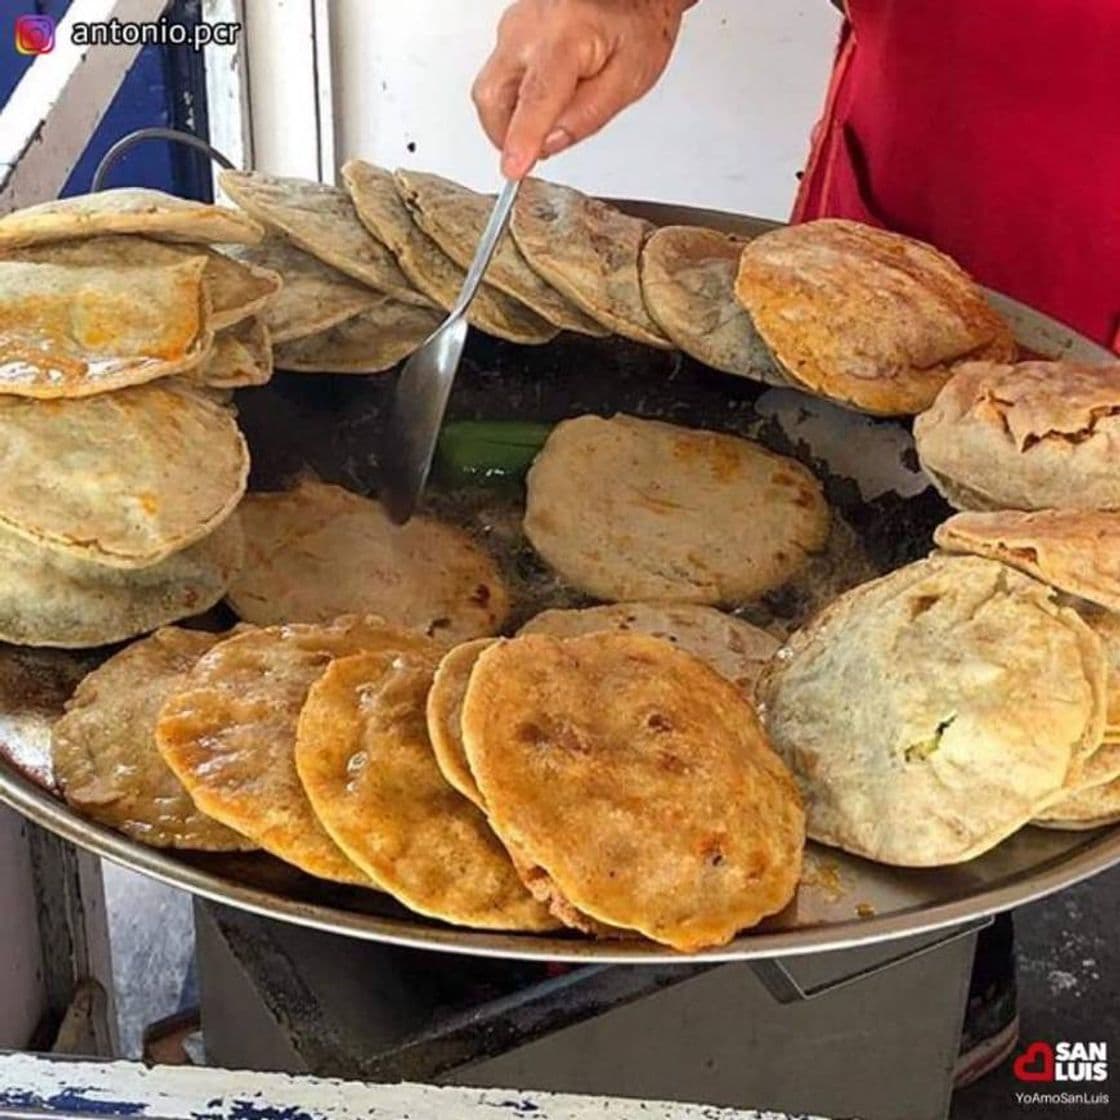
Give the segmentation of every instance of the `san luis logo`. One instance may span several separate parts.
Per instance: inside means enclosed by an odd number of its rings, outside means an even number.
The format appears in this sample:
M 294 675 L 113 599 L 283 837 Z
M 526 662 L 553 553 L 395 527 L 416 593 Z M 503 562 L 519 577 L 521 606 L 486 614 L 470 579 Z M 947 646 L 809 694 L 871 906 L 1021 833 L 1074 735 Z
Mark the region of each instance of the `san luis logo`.
M 1107 1044 L 1103 1042 L 1083 1043 L 1058 1042 L 1054 1044 L 1038 1041 L 1030 1044 L 1013 1064 L 1013 1074 L 1020 1082 L 1049 1083 L 1101 1082 L 1108 1080 L 1108 1059 Z

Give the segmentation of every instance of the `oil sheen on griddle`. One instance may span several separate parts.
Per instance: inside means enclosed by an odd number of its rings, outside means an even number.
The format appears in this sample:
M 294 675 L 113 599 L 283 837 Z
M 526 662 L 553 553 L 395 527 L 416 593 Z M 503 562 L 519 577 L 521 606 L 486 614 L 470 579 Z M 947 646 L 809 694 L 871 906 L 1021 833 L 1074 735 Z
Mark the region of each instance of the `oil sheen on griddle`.
M 429 490 L 425 505 L 427 512 L 465 528 L 497 557 L 512 591 L 513 609 L 508 628 L 511 632 L 537 614 L 547 609 L 587 607 L 598 602 L 566 586 L 538 557 L 521 530 L 525 494 L 521 488 L 511 487 L 501 490 L 468 488 L 451 491 Z M 832 530 L 826 550 L 813 558 L 792 582 L 754 601 L 723 605 L 726 610 L 783 638 L 844 591 L 879 574 L 854 531 L 834 509 Z

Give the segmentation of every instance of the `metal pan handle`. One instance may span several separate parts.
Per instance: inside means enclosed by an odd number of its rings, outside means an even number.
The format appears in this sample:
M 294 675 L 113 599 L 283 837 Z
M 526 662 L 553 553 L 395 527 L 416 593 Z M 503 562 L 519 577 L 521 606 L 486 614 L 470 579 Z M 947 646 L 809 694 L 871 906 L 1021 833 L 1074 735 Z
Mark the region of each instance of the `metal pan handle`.
M 148 140 L 157 139 L 187 145 L 206 154 L 211 160 L 226 169 L 235 169 L 235 165 L 221 152 L 200 137 L 188 132 L 168 128 L 152 127 L 133 131 L 114 143 L 102 158 L 94 172 L 91 182 L 91 192 L 102 191 L 106 174 L 118 160 L 129 150 L 138 143 Z
M 844 976 L 804 988 L 779 959 L 765 959 L 751 962 L 752 971 L 778 1004 L 791 1004 L 816 998 L 876 975 L 889 969 L 916 959 L 961 939 L 975 934 L 992 924 L 993 918 L 989 916 L 951 929 L 938 937 L 917 947 L 857 970 Z

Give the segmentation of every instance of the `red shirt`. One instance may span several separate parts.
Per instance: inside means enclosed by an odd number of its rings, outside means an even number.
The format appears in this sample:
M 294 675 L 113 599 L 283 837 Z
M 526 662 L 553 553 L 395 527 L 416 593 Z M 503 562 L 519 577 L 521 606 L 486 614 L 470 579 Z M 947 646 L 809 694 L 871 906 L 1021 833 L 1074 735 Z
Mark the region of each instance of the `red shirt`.
M 832 82 L 794 215 L 795 221 L 824 216 L 848 217 L 887 227 L 929 241 L 955 258 L 983 283 L 1034 306 L 1120 352 L 1120 0 L 850 0 Z

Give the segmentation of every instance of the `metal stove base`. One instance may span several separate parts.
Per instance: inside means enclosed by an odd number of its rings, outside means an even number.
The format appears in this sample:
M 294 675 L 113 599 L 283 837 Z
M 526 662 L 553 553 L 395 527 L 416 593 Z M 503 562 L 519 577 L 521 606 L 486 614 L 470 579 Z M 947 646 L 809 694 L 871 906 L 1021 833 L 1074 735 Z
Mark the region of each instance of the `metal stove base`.
M 704 966 L 594 966 L 557 974 L 543 967 L 415 951 L 309 931 L 196 900 L 195 913 L 203 1027 L 209 1061 L 225 1067 L 305 1073 L 376 1082 L 408 1081 L 622 1096 L 879 1120 L 939 1120 L 947 1116 L 976 933 L 970 930 L 948 942 L 929 937 L 786 961 L 782 971 L 745 963 Z M 879 973 L 868 969 L 932 942 L 934 946 Z M 784 1004 L 793 989 L 823 994 Z

